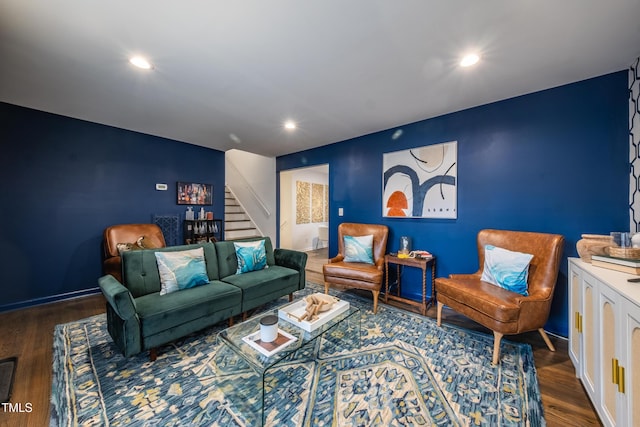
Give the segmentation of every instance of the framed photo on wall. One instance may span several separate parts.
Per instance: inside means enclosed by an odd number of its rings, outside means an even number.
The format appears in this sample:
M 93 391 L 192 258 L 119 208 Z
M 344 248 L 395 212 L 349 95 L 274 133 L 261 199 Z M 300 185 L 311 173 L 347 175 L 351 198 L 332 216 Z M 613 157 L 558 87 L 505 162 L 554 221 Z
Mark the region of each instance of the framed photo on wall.
M 184 182 L 177 182 L 177 205 L 213 205 L 213 188 L 212 184 L 208 184 Z

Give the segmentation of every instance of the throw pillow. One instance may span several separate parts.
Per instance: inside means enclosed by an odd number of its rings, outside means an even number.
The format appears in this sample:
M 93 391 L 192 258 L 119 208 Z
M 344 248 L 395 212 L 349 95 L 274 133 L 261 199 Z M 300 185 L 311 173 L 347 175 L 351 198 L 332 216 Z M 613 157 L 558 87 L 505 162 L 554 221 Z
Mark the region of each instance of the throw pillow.
M 267 263 L 265 245 L 265 240 L 258 240 L 260 241 L 244 242 L 234 242 L 234 245 L 236 253 L 238 266 L 235 274 L 240 274 L 248 272 L 261 270 L 265 268 L 268 268 Z
M 122 255 L 123 252 L 131 251 L 136 250 L 141 250 L 146 249 L 142 246 L 138 245 L 137 241 L 134 243 L 119 243 L 116 245 L 119 255 Z
M 191 288 L 209 283 L 209 279 L 207 273 L 203 247 L 191 250 L 171 252 L 155 252 L 156 261 L 158 266 L 161 284 L 160 296 L 180 290 Z
M 485 245 L 485 262 L 481 279 L 488 282 L 508 290 L 528 296 L 527 285 L 529 264 L 534 255 L 511 251 L 491 245 Z
M 357 236 L 348 236 L 344 236 L 344 247 L 345 255 L 344 262 L 356 262 L 374 264 L 372 251 L 373 241 L 373 235 Z
M 116 245 L 119 255 L 122 255 L 123 252 L 125 252 L 133 250 L 133 245 L 135 244 L 129 243 L 117 243 Z
M 152 239 L 148 239 L 144 236 L 142 236 L 138 238 L 137 242 L 136 242 L 138 246 L 144 249 L 154 249 L 158 247 L 150 240 Z
M 143 236 L 140 236 L 135 243 L 117 243 L 116 246 L 119 254 L 122 255 L 123 252 L 134 250 L 153 249 L 157 247 Z

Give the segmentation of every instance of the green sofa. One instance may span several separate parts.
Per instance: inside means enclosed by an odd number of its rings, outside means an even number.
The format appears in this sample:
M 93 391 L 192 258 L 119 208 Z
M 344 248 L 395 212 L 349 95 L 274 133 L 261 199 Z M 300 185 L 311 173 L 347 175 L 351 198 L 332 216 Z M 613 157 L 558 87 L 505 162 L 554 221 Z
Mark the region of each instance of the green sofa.
M 233 317 L 288 294 L 291 301 L 293 292 L 305 288 L 305 271 L 307 253 L 279 248 L 274 250 L 269 236 L 257 239 L 246 239 L 241 241 L 252 241 L 264 239 L 268 268 L 236 275 L 237 261 L 234 244 L 230 241 L 196 244 L 126 252 L 122 254 L 122 284 L 110 274 L 99 278 L 99 285 L 107 301 L 106 307 L 108 332 L 117 346 L 126 357 L 149 350 L 151 359 L 155 360 L 157 347 L 227 319 L 233 324 Z M 161 283 L 154 252 L 181 251 L 203 247 L 209 283 L 160 296 Z

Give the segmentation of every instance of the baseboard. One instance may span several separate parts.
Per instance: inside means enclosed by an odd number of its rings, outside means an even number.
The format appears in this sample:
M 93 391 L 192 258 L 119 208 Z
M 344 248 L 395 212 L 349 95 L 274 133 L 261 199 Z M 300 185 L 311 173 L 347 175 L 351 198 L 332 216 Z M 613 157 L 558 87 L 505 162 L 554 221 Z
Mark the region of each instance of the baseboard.
M 552 336 L 558 339 L 565 340 L 563 341 L 568 341 L 568 337 L 566 337 L 559 335 L 556 333 L 550 332 L 545 329 L 545 331 L 547 334 Z
M 72 299 L 95 294 L 99 294 L 102 290 L 98 287 L 88 289 L 50 296 L 13 303 L 0 306 L 0 312 L 4 312 L 27 308 L 59 301 Z
M 315 247 L 308 247 L 304 249 L 300 250 L 300 251 L 304 252 L 308 252 L 316 250 L 327 249 L 328 249 L 328 246 L 321 246 L 317 248 Z

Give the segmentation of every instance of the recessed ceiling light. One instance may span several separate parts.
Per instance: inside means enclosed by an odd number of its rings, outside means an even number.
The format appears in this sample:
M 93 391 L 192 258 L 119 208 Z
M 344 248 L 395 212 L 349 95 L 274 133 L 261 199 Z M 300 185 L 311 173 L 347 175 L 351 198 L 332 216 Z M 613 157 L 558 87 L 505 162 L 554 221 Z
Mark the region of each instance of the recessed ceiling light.
M 139 68 L 148 70 L 153 68 L 151 64 L 145 58 L 138 56 L 130 58 L 129 62 L 135 66 Z
M 285 121 L 284 127 L 289 130 L 293 130 L 296 129 L 296 123 L 292 121 L 287 121 L 286 123 Z
M 468 67 L 471 66 L 475 64 L 479 61 L 480 57 L 476 54 L 470 54 L 463 57 L 460 63 L 460 66 L 464 67 Z

